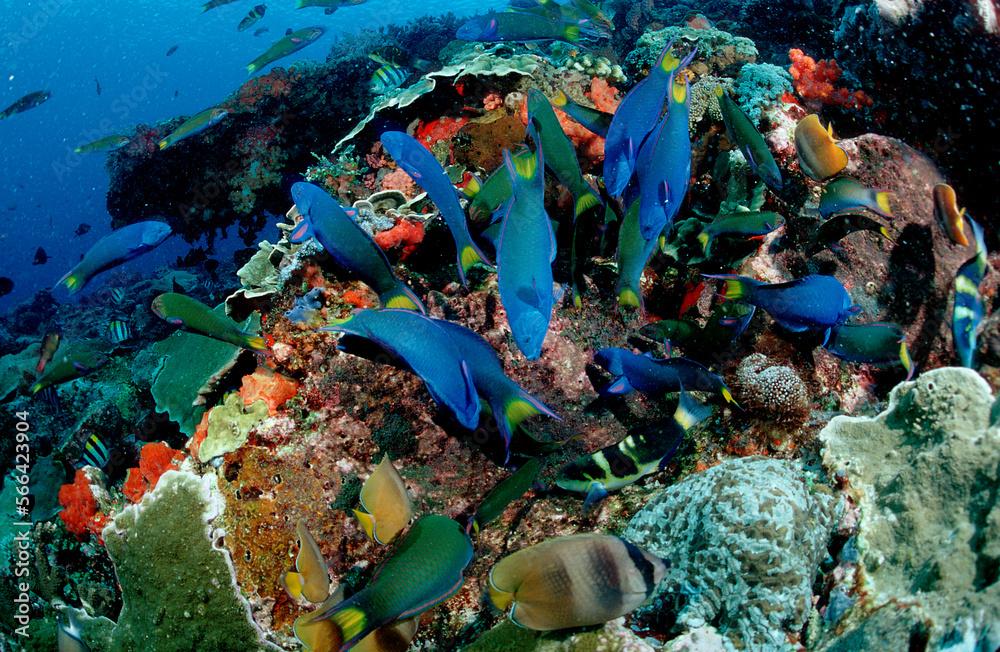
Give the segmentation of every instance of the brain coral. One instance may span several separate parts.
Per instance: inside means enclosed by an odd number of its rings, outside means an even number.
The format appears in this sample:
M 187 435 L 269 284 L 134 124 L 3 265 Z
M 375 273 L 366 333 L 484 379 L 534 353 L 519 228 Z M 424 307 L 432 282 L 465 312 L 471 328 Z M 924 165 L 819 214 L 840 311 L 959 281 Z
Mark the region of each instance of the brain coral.
M 755 353 L 745 358 L 736 371 L 737 385 L 739 391 L 738 400 L 749 410 L 762 412 L 774 418 L 792 420 L 805 417 L 809 410 L 809 396 L 808 389 L 795 370 L 790 367 L 776 364 L 763 354 Z
M 662 609 L 680 596 L 687 600 L 676 616 L 678 625 L 693 629 L 710 623 L 736 647 L 752 649 L 787 649 L 786 633 L 800 630 L 809 613 L 812 582 L 841 507 L 826 485 L 813 484 L 813 477 L 793 462 L 759 457 L 733 459 L 690 477 L 658 494 L 630 520 L 623 537 L 672 562 L 658 594 Z

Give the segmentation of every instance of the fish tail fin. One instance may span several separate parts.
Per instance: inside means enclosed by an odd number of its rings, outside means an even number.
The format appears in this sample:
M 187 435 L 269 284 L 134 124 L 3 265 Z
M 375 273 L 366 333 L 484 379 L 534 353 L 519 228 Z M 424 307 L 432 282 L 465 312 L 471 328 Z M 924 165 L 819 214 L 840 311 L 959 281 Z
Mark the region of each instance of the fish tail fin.
M 295 636 L 311 650 L 340 650 L 351 646 L 373 630 L 377 624 L 371 622 L 365 610 L 359 603 L 359 599 L 363 599 L 364 590 L 345 601 L 339 591 L 333 594 L 314 611 L 299 617 L 295 622 L 293 629 Z
M 511 434 L 525 420 L 533 416 L 544 415 L 559 420 L 559 416 L 543 403 L 522 389 L 515 395 L 505 400 L 502 409 L 502 417 L 505 425 Z
M 257 64 L 255 63 L 249 63 L 246 68 L 248 73 L 249 74 L 253 74 L 258 68 Z
M 33 395 L 37 394 L 42 388 L 41 382 L 37 382 L 32 385 L 29 389 L 30 394 Z
M 255 351 L 265 351 L 269 349 L 265 337 L 259 336 L 246 335 L 245 342 L 246 346 Z
M 909 381 L 913 376 L 916 369 L 910 356 L 906 342 L 903 339 L 900 343 L 899 355 L 900 363 L 907 372 L 906 380 Z
M 876 191 L 874 198 L 877 206 L 883 214 L 889 217 L 893 216 L 890 200 L 891 193 L 887 191 Z
M 618 305 L 622 307 L 629 307 L 637 309 L 640 309 L 642 305 L 641 299 L 637 291 L 630 287 L 622 287 L 618 292 Z
M 580 198 L 576 200 L 575 207 L 575 216 L 577 217 L 589 210 L 601 204 L 600 198 L 592 191 L 586 191 Z
M 158 149 L 162 151 L 162 150 L 166 149 L 169 145 L 169 143 L 166 139 L 162 139 L 164 140 L 161 140 L 157 143 Z
M 352 509 L 353 512 L 369 539 L 375 541 L 375 520 L 374 516 L 370 514 L 357 509 Z
M 716 85 L 714 88 L 714 94 L 719 98 L 723 97 L 725 93 L 725 91 L 721 85 Z
M 70 295 L 74 294 L 82 288 L 81 278 L 76 274 L 69 272 L 57 281 L 56 286 L 57 287 L 61 285 L 65 287 Z
M 401 281 L 396 287 L 380 296 L 380 300 L 383 306 L 387 308 L 399 308 L 411 310 L 426 314 L 426 309 L 415 293 Z
M 471 199 L 478 195 L 482 188 L 482 181 L 474 173 L 464 187 L 463 192 L 466 198 Z
M 563 90 L 559 89 L 555 93 L 550 99 L 553 105 L 557 107 L 566 107 L 569 103 L 569 98 Z
M 709 416 L 711 412 L 710 407 L 697 401 L 688 393 L 682 389 L 677 407 L 673 416 L 674 420 L 686 431 L 689 430 Z
M 712 242 L 712 238 L 710 234 L 706 231 L 702 231 L 697 237 L 698 242 L 701 244 L 704 256 L 708 258 Z
M 297 9 L 301 9 L 306 7 L 306 1 L 304 0 L 297 0 L 295 8 Z
M 574 43 L 581 39 L 581 29 L 579 25 L 567 25 L 563 33 L 564 38 L 568 41 Z
M 469 242 L 459 250 L 458 257 L 458 261 L 463 283 L 464 285 L 466 276 L 471 268 L 478 263 L 489 264 L 484 254 L 476 247 L 474 243 Z
M 752 279 L 735 275 L 703 275 L 707 278 L 719 279 L 725 281 L 721 294 L 726 300 L 743 300 L 749 298 L 755 288 L 759 283 Z

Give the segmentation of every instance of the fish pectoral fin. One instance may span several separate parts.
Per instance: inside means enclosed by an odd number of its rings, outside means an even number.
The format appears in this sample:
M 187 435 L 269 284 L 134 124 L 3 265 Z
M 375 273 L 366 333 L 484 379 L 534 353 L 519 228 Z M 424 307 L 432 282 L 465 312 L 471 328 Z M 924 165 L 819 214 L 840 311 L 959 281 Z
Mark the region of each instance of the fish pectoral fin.
M 315 235 L 314 234 L 310 221 L 304 217 L 303 218 L 288 235 L 289 241 L 294 244 L 298 244 L 304 242 Z
M 624 375 L 618 377 L 614 380 L 601 391 L 602 395 L 624 395 L 632 392 L 634 389 Z
M 588 488 L 583 507 L 584 512 L 587 513 L 594 507 L 608 496 L 608 491 L 601 482 L 592 482 Z

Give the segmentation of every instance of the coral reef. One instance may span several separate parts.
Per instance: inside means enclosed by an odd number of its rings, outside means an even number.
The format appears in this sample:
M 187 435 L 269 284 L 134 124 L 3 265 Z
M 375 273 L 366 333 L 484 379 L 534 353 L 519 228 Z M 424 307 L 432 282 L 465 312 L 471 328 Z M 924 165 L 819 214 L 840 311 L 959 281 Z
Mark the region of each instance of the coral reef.
M 830 489 L 816 482 L 814 476 L 792 462 L 753 457 L 731 460 L 691 476 L 656 495 L 630 520 L 623 537 L 672 562 L 658 591 L 659 611 L 666 617 L 675 598 L 684 604 L 676 615 L 678 625 L 695 628 L 712 623 L 735 647 L 789 649 L 788 639 L 803 626 L 809 613 L 812 584 L 839 511 L 838 501 Z
M 865 630 L 864 637 L 872 641 L 870 618 L 891 618 L 902 633 L 929 627 L 929 649 L 949 649 L 960 640 L 997 639 L 996 623 L 1000 621 L 1000 585 L 997 575 L 1000 510 L 995 489 L 1000 485 L 1000 431 L 991 412 L 995 403 L 988 384 L 975 371 L 943 367 L 923 374 L 914 381 L 900 384 L 891 392 L 887 409 L 874 418 L 837 416 L 821 432 L 824 465 L 842 482 L 861 510 L 856 535 L 857 562 L 862 566 L 864 589 L 862 600 L 848 615 L 849 622 Z M 863 633 L 853 631 L 842 635 L 828 649 L 843 649 Z M 852 593 L 860 587 L 847 587 Z
M 146 493 L 154 489 L 162 475 L 170 470 L 177 470 L 177 464 L 183 457 L 182 453 L 171 448 L 159 442 L 152 442 L 144 445 L 140 451 L 139 466 L 130 468 L 122 488 L 123 495 L 133 503 L 138 503 Z
M 654 64 L 665 46 L 672 41 L 676 47 L 697 48 L 698 52 L 690 70 L 697 75 L 730 73 L 735 68 L 745 63 L 752 63 L 757 60 L 758 52 L 754 42 L 748 38 L 733 35 L 727 32 L 713 28 L 700 29 L 687 26 L 679 27 L 675 26 L 656 31 L 648 31 L 639 38 L 634 49 L 625 58 L 624 69 L 632 77 L 638 77 L 640 72 L 647 69 Z
M 201 461 L 206 462 L 221 455 L 235 451 L 247 442 L 251 430 L 269 415 L 269 406 L 263 399 L 257 399 L 244 405 L 244 399 L 238 394 L 233 393 L 227 396 L 223 403 L 213 408 L 208 412 L 204 438 L 196 437 L 197 455 Z
M 792 91 L 791 76 L 785 70 L 770 64 L 761 64 L 749 63 L 741 67 L 733 86 L 733 91 L 738 104 L 752 121 L 756 123 L 760 120 L 762 110 L 772 106 L 787 93 Z
M 738 400 L 748 409 L 758 413 L 763 413 L 776 420 L 802 420 L 809 414 L 810 404 L 808 388 L 793 368 L 775 363 L 762 353 L 754 353 L 743 359 L 736 371 L 736 384 Z

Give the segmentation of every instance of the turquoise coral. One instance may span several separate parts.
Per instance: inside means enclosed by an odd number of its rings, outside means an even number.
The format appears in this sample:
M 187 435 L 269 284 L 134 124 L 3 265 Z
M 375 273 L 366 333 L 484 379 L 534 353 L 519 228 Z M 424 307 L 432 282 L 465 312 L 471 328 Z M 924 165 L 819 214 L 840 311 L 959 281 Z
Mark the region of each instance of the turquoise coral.
M 659 30 L 646 32 L 638 39 L 635 49 L 625 57 L 625 71 L 635 78 L 642 77 L 640 73 L 653 65 L 667 44 L 673 42 L 678 50 L 697 47 L 698 51 L 692 68 L 701 74 L 708 73 L 718 74 L 732 67 L 756 61 L 759 52 L 752 40 L 734 35 L 715 28 L 698 29 L 686 26 L 682 27 L 673 26 Z
M 776 104 L 784 94 L 792 92 L 791 75 L 784 69 L 774 65 L 765 63 L 761 64 L 747 63 L 741 68 L 734 85 L 733 89 L 737 103 L 741 108 L 754 123 L 759 123 L 763 110 Z

